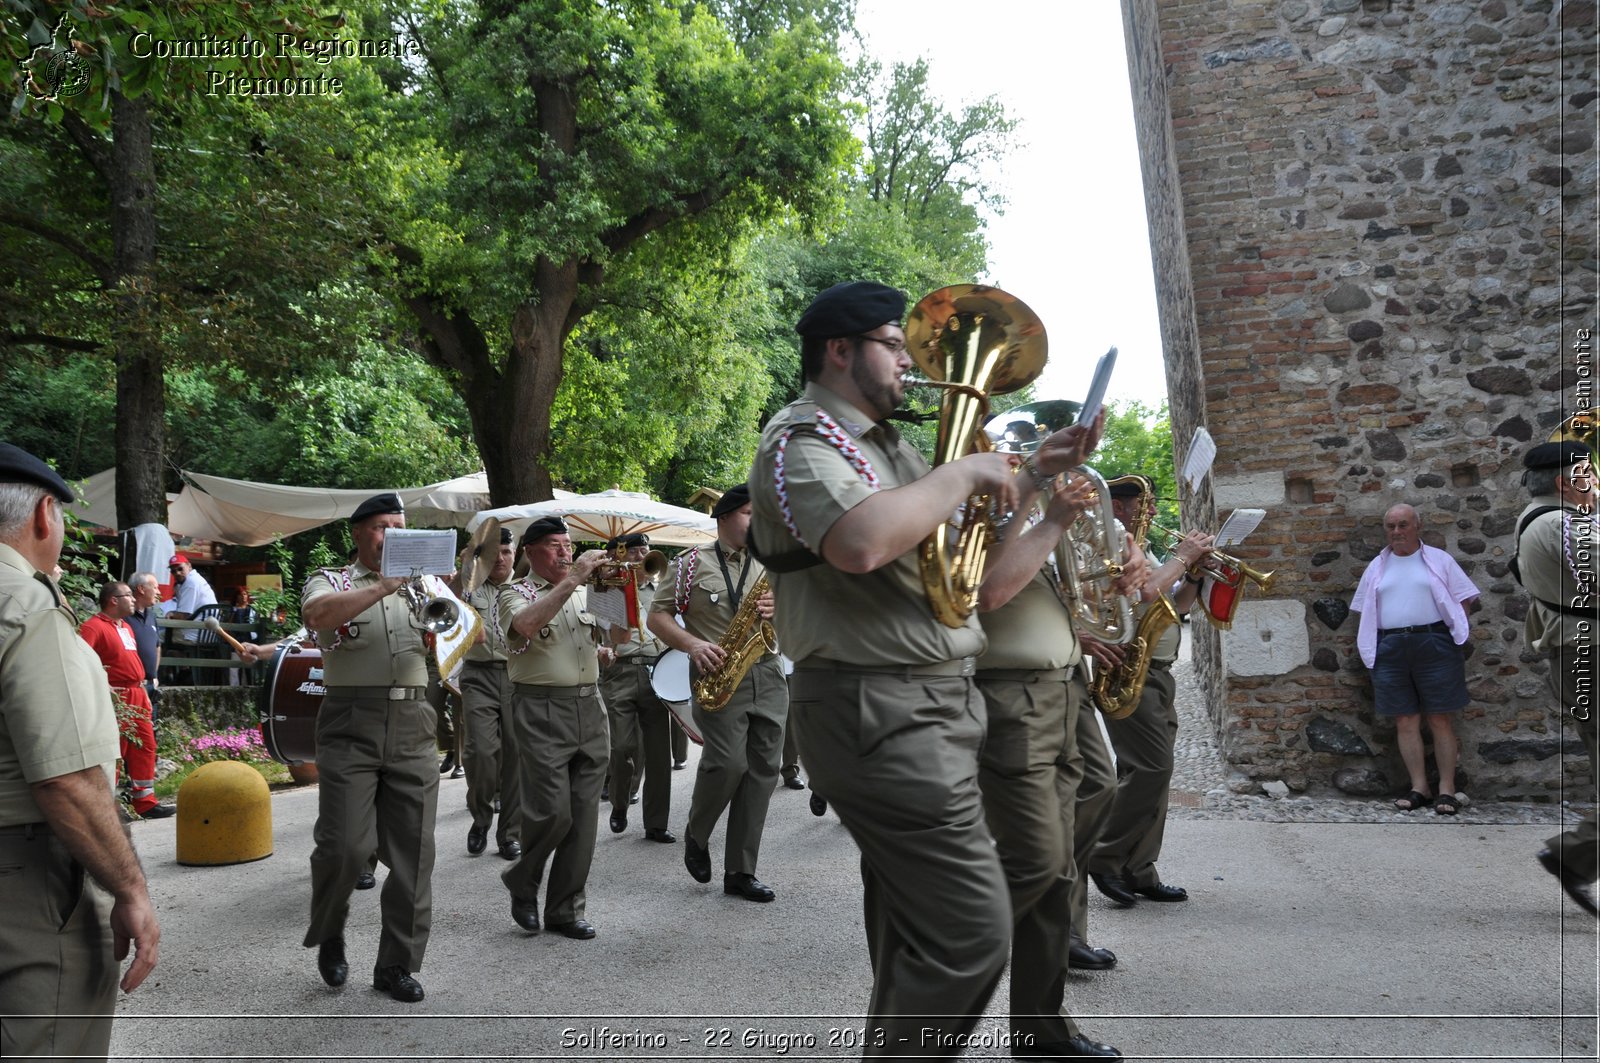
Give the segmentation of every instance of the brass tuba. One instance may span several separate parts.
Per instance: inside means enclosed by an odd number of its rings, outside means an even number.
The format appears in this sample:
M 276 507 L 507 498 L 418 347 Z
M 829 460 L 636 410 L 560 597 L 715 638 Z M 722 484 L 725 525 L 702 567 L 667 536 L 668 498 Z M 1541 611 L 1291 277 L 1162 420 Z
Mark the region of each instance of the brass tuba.
M 1135 633 L 1130 601 L 1112 589 L 1126 562 L 1106 482 L 1094 468 L 1084 465 L 1071 470 L 1071 474 L 1089 479 L 1094 485 L 1096 502 L 1075 520 L 1062 536 L 1054 555 L 1057 583 L 1076 630 L 1104 642 L 1122 644 Z M 1031 455 L 1051 433 L 1069 425 L 1077 414 L 1078 404 L 1059 400 L 1048 400 L 1020 406 L 990 418 L 984 430 L 997 450 Z M 1048 498 L 1041 495 L 1036 504 L 1041 509 L 1048 505 Z
M 1045 367 L 1047 343 L 1045 331 L 1037 316 L 1019 299 L 993 286 L 962 284 L 939 289 L 922 298 L 910 312 L 905 329 L 907 349 L 927 379 L 906 381 L 908 385 L 942 388 L 934 464 L 942 464 L 991 447 L 981 428 L 988 411 L 988 396 L 1016 391 L 1033 381 Z M 971 496 L 954 522 L 943 523 L 922 543 L 919 556 L 922 577 L 934 616 L 947 627 L 961 627 L 975 607 L 996 522 L 988 496 Z

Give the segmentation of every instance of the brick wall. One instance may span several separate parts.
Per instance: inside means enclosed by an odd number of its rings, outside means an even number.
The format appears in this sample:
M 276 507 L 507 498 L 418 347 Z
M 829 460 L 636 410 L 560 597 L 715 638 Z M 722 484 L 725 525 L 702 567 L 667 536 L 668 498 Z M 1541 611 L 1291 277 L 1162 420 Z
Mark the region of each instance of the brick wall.
M 1209 490 L 1184 502 L 1187 525 L 1210 527 L 1235 506 L 1264 507 L 1269 516 L 1240 554 L 1279 577 L 1270 595 L 1252 594 L 1233 630 L 1219 638 L 1197 631 L 1196 659 L 1224 754 L 1246 775 L 1300 786 L 1404 789 L 1392 728 L 1373 719 L 1369 680 L 1354 647 L 1358 616 L 1339 620 L 1366 565 L 1383 546 L 1382 512 L 1407 501 L 1422 513 L 1426 542 L 1451 552 L 1483 591 L 1466 665 L 1473 700 L 1460 725 L 1464 766 L 1476 795 L 1548 795 L 1587 772 L 1576 738 L 1563 737 L 1543 691 L 1544 664 L 1524 654 L 1521 633 L 1527 600 L 1507 573 L 1513 523 L 1526 497 L 1519 485 L 1521 454 L 1571 411 L 1590 366 L 1577 338 L 1596 325 L 1596 19 L 1594 2 L 1371 0 L 1122 0 L 1179 459 L 1195 425 L 1205 424 L 1220 448 Z

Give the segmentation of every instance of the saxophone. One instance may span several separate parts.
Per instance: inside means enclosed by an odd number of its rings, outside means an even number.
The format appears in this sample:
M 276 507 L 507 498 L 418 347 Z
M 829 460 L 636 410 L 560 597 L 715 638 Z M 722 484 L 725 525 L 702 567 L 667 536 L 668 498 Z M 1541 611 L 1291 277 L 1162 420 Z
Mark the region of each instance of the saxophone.
M 775 631 L 770 621 L 759 618 L 756 604 L 770 589 L 767 575 L 764 571 L 747 594 L 718 644 L 725 654 L 723 665 L 714 671 L 705 673 L 692 680 L 691 689 L 696 703 L 703 711 L 716 712 L 724 708 L 749 670 L 764 654 L 777 652 L 778 645 Z
M 1169 596 L 1163 593 L 1140 618 L 1132 638 L 1125 644 L 1123 662 L 1115 668 L 1096 667 L 1094 679 L 1088 686 L 1092 702 L 1108 720 L 1119 720 L 1130 716 L 1137 708 L 1146 682 L 1154 650 L 1163 631 L 1181 619 Z M 1134 525 L 1130 530 L 1137 545 L 1142 549 L 1154 514 L 1155 492 L 1153 482 L 1146 477 L 1134 475 L 1113 479 L 1110 483 L 1136 482 L 1140 488 Z
M 1119 720 L 1130 716 L 1138 706 L 1151 664 L 1153 651 L 1162 632 L 1180 619 L 1176 609 L 1169 597 L 1163 592 L 1139 620 L 1134 636 L 1124 647 L 1123 663 L 1114 668 L 1096 667 L 1095 676 L 1089 687 L 1092 701 L 1106 719 Z

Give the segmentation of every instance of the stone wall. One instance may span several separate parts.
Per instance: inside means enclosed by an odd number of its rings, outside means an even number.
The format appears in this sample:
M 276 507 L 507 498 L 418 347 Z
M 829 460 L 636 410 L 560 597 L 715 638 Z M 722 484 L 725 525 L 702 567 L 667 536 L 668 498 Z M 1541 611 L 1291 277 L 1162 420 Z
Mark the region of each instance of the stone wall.
M 1185 521 L 1208 528 L 1235 506 L 1263 507 L 1269 516 L 1240 555 L 1279 576 L 1270 596 L 1251 595 L 1231 633 L 1198 641 L 1195 652 L 1224 754 L 1247 776 L 1325 787 L 1342 767 L 1378 768 L 1397 791 L 1404 781 L 1390 728 L 1373 720 L 1370 685 L 1355 649 L 1356 615 L 1343 616 L 1362 570 L 1383 546 L 1382 513 L 1399 500 L 1418 506 L 1428 542 L 1453 554 L 1484 592 L 1469 644 L 1468 677 L 1474 700 L 1462 719 L 1463 766 L 1477 796 L 1549 795 L 1586 772 L 1576 740 L 1564 741 L 1543 689 L 1544 664 L 1522 652 L 1526 598 L 1507 573 L 1514 519 L 1524 502 L 1519 457 L 1574 408 L 1577 392 L 1591 382 L 1587 330 L 1596 326 L 1595 6 L 1594 2 L 1345 0 L 1123 0 L 1176 438 L 1181 456 L 1195 424 L 1205 423 L 1219 445 L 1210 495 L 1185 501 Z

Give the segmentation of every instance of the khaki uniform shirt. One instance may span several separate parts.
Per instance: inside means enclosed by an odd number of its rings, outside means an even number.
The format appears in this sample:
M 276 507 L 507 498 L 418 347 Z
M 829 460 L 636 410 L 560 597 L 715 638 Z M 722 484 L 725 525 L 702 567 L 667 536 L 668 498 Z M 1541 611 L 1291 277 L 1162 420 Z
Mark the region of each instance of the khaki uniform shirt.
M 509 650 L 507 672 L 511 682 L 538 686 L 561 687 L 594 684 L 598 678 L 597 637 L 596 621 L 587 611 L 587 587 L 579 587 L 562 604 L 561 608 L 531 641 L 511 629 L 516 615 L 534 603 L 522 592 L 527 588 L 537 595 L 548 594 L 552 586 L 531 573 L 525 579 L 503 585 L 499 591 L 498 605 L 503 637 Z
M 99 658 L 77 634 L 75 619 L 43 575 L 9 545 L 0 544 L 0 827 L 42 822 L 45 818 L 32 796 L 31 784 L 98 766 L 106 772 L 107 790 L 119 751 L 119 737 L 111 693 Z
M 817 431 L 819 410 L 827 413 L 870 463 L 883 490 L 915 482 L 930 471 L 926 462 L 889 422 L 876 423 L 829 390 L 811 382 L 801 398 L 776 414 L 764 431 L 750 480 L 753 509 L 751 536 L 763 559 L 776 568 L 788 568 L 786 560 L 807 550 L 815 554 L 833 523 L 875 491 L 846 456 Z M 980 654 L 986 642 L 976 611 L 961 628 L 947 627 L 934 618 L 920 574 L 918 547 L 875 571 L 860 575 L 845 573 L 823 563 L 791 571 L 770 571 L 777 606 L 774 623 L 786 654 L 798 662 L 816 655 L 861 666 L 915 665 L 946 662 Z M 777 470 L 779 441 L 789 432 L 781 481 Z M 786 501 L 799 541 L 786 524 L 780 497 Z
M 641 624 L 630 630 L 629 640 L 614 647 L 619 659 L 639 656 L 648 659 L 657 657 L 666 649 L 665 645 L 650 632 L 645 622 L 646 615 L 655 609 L 654 603 L 661 587 L 656 579 L 640 584 L 637 588 L 637 601 Z M 643 631 L 642 638 L 640 632 L 641 627 Z
M 427 686 L 429 677 L 425 659 L 428 655 L 422 631 L 412 624 L 411 613 L 400 592 L 389 594 L 338 629 L 313 632 L 321 651 L 326 686 Z M 358 561 L 341 570 L 323 570 L 309 577 L 302 592 L 302 607 L 323 596 L 344 590 L 340 572 L 349 573 L 350 590 L 370 587 L 381 578 Z
M 1082 652 L 1067 610 L 1056 588 L 1053 566 L 1047 562 L 1013 598 L 1000 607 L 982 616 L 982 624 L 988 639 L 987 649 L 977 662 L 977 670 L 1053 670 L 1076 665 L 1081 661 Z
M 1595 643 L 1596 611 L 1600 596 L 1600 542 L 1595 515 L 1583 515 L 1571 506 L 1537 516 L 1522 533 L 1518 545 L 1518 563 L 1523 584 L 1532 598 L 1525 622 L 1525 638 L 1532 649 L 1546 653 L 1556 647 Z M 1563 505 L 1557 496 L 1535 496 L 1522 514 L 1538 506 Z M 1586 617 L 1550 608 L 1544 601 L 1589 611 Z M 1567 542 L 1569 525 L 1571 532 L 1570 550 Z
M 713 543 L 681 555 L 674 562 L 672 580 L 657 593 L 652 604 L 652 612 L 676 613 L 678 601 L 686 591 L 680 583 L 687 571 L 689 558 L 693 556 L 695 560 L 692 584 L 688 589 L 688 605 L 682 617 L 685 629 L 696 638 L 715 643 L 720 643 L 735 615 L 731 589 L 721 569 Z M 766 570 L 748 551 L 731 552 L 724 550 L 729 575 L 737 586 L 740 574 L 748 563 L 748 571 L 744 578 L 744 595 L 748 597 Z
M 484 641 L 471 644 L 463 657 L 467 661 L 482 663 L 505 662 L 507 658 L 503 631 L 499 622 L 498 611 L 498 596 L 504 584 L 493 584 L 486 581 L 463 599 L 477 612 L 483 623 Z

